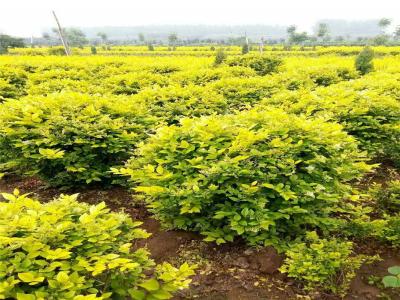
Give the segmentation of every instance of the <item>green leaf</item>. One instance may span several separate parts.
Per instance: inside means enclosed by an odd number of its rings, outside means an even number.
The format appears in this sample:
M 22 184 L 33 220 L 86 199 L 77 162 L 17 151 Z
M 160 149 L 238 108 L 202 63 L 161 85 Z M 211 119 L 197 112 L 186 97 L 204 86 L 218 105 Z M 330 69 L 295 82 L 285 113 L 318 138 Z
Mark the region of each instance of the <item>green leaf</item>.
M 63 284 L 68 283 L 69 279 L 69 277 L 67 273 L 65 272 L 59 272 L 56 277 L 56 279 L 58 282 Z
M 44 279 L 44 277 L 36 277 L 36 274 L 29 272 L 24 272 L 22 273 L 18 273 L 18 277 L 24 282 L 32 283 L 36 283 L 35 284 L 43 281 Z
M 16 197 L 14 195 L 6 193 L 1 193 L 1 196 L 5 199 L 9 201 L 15 201 L 16 199 Z
M 157 165 L 156 172 L 159 174 L 163 174 L 164 170 L 165 169 L 161 166 L 163 165 L 159 165 L 158 167 Z
M 400 266 L 394 266 L 389 268 L 388 267 L 388 272 L 391 274 L 396 275 L 400 275 Z
M 160 288 L 160 284 L 159 283 L 156 279 L 152 278 L 138 285 L 149 291 L 155 291 L 159 289 Z
M 385 287 L 391 287 L 395 288 L 400 287 L 400 278 L 393 276 L 385 276 L 382 281 Z
M 27 294 L 17 293 L 17 300 L 34 300 L 36 299 L 35 295 L 29 294 Z
M 205 238 L 204 237 L 203 241 L 210 242 L 215 241 L 215 238 L 209 236 Z
M 131 299 L 137 300 L 141 300 L 145 299 L 145 292 L 141 290 L 129 289 L 128 291 L 129 295 L 133 298 Z
M 222 244 L 226 242 L 223 238 L 217 238 L 216 241 L 217 245 L 218 245 Z
M 158 291 L 151 293 L 152 296 L 157 299 L 168 299 L 172 298 L 172 294 L 166 291 L 162 290 L 158 290 Z
M 231 160 L 234 162 L 238 162 L 246 159 L 250 157 L 247 155 L 240 155 L 235 157 Z
M 183 140 L 182 140 L 179 146 L 181 148 L 185 149 L 189 147 L 190 145 L 187 141 Z
M 39 151 L 39 153 L 43 156 L 48 159 L 58 159 L 63 157 L 65 152 L 63 151 L 65 150 L 55 149 L 46 149 L 40 148 Z

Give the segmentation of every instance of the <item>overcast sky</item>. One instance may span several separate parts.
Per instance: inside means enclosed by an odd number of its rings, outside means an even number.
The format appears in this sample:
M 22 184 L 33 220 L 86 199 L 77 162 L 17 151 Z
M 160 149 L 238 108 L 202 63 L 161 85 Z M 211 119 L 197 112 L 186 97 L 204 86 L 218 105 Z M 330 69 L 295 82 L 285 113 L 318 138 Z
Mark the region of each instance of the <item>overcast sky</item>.
M 400 24 L 400 0 L 335 0 L 329 1 L 321 0 L 172 0 L 42 0 L 0 0 L 0 32 L 20 36 L 41 35 L 44 29 L 55 26 L 51 11 L 55 10 L 63 26 L 89 27 L 94 26 L 128 26 L 158 24 L 222 24 L 226 25 L 251 24 L 297 24 L 301 30 L 309 30 L 314 23 L 320 19 L 350 19 L 355 20 L 387 17 L 392 19 L 395 24 Z

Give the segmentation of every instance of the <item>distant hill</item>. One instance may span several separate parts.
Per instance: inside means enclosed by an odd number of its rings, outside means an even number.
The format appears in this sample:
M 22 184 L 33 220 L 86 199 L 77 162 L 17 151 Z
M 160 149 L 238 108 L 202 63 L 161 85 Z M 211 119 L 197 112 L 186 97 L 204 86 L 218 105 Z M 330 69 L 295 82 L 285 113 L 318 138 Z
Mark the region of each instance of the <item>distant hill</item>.
M 102 32 L 106 33 L 109 40 L 120 41 L 133 41 L 137 40 L 140 33 L 144 35 L 146 40 L 166 41 L 171 33 L 176 33 L 180 40 L 226 40 L 230 38 L 238 38 L 247 35 L 249 39 L 254 41 L 258 40 L 262 37 L 269 40 L 275 40 L 284 39 L 288 36 L 286 30 L 288 26 L 282 25 L 181 25 L 149 25 L 145 26 L 127 26 L 79 27 L 86 35 L 90 39 L 98 39 L 97 33 Z M 358 37 L 370 37 L 378 35 L 380 32 L 378 25 L 378 20 L 370 20 L 352 21 L 327 19 L 317 22 L 310 33 L 316 32 L 318 23 L 327 23 L 329 28 L 329 34 L 332 38 L 340 36 L 347 39 L 354 39 Z M 48 32 L 52 31 L 48 28 Z
M 286 26 L 256 25 L 227 26 L 217 25 L 150 25 L 148 26 L 122 27 L 99 27 L 81 28 L 89 38 L 95 38 L 98 32 L 102 32 L 106 33 L 109 39 L 118 40 L 122 40 L 137 39 L 140 32 L 143 33 L 147 40 L 166 40 L 171 33 L 176 33 L 180 39 L 198 39 L 202 40 L 209 39 L 222 39 L 242 37 L 246 34 L 250 39 L 258 39 L 262 37 L 273 39 L 286 37 Z

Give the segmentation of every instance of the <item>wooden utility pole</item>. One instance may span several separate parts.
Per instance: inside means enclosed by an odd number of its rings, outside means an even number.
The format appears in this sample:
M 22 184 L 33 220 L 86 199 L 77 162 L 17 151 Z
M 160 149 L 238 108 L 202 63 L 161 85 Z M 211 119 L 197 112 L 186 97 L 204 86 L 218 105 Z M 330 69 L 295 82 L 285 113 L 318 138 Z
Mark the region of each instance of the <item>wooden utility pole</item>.
M 68 43 L 65 36 L 64 37 L 64 32 L 55 13 L 55 11 L 52 11 L 54 17 L 56 21 L 60 38 L 64 47 L 65 52 L 68 57 L 71 53 Z

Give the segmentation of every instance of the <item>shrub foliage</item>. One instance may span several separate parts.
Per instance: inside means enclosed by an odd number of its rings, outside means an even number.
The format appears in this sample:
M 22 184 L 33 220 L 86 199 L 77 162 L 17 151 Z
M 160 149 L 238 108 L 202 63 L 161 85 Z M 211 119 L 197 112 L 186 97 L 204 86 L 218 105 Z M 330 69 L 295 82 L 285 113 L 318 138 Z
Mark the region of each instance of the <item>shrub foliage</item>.
M 282 65 L 283 63 L 281 59 L 277 57 L 270 56 L 254 55 L 248 55 L 237 57 L 231 59 L 227 62 L 229 66 L 241 66 L 248 67 L 256 71 L 258 75 L 262 75 L 261 76 L 273 73 L 278 71 L 278 67 Z
M 383 95 L 379 91 L 364 89 L 357 91 L 351 90 L 351 85 L 346 82 L 341 84 L 327 88 L 322 89 L 318 89 L 314 92 L 304 91 L 284 92 L 269 99 L 265 99 L 261 106 L 261 110 L 266 105 L 272 105 L 282 107 L 289 112 L 297 114 L 303 114 L 313 118 L 318 117 L 324 117 L 343 125 L 344 130 L 356 138 L 360 143 L 361 149 L 368 151 L 370 158 L 389 159 L 400 165 L 400 102 L 391 95 Z
M 114 171 L 119 174 L 128 175 L 136 185 L 136 191 L 144 193 L 151 209 L 163 222 L 173 227 L 198 231 L 207 236 L 206 240 L 222 243 L 239 235 L 251 243 L 277 244 L 280 238 L 294 237 L 303 232 L 306 227 L 327 230 L 332 229 L 335 221 L 331 216 L 334 212 L 343 211 L 342 198 L 348 196 L 349 188 L 346 182 L 355 179 L 368 169 L 354 139 L 345 133 L 340 125 L 288 115 L 278 109 L 259 112 L 251 111 L 233 115 L 206 117 L 198 119 L 183 119 L 180 126 L 163 127 L 143 145 L 125 167 Z
M 19 100 L 14 100 L 3 103 L 0 113 L 0 156 L 9 158 L 0 167 L 0 169 L 38 175 L 54 185 L 67 185 L 102 181 L 106 183 L 111 181 L 109 171 L 110 167 L 118 165 L 128 158 L 130 152 L 134 149 L 137 142 L 145 137 L 148 125 L 152 123 L 153 118 L 147 115 L 143 105 L 116 98 L 112 101 L 105 99 L 77 94 L 60 94 L 47 97 L 30 97 Z
M 374 55 L 374 51 L 369 47 L 365 47 L 358 55 L 356 58 L 355 62 L 355 66 L 357 70 L 358 71 L 363 75 L 364 75 L 372 71 L 373 71 L 374 67 L 373 62 Z
M 142 223 L 132 221 L 127 214 L 110 212 L 103 203 L 93 206 L 77 202 L 77 195 L 67 196 L 62 195 L 56 200 L 43 204 L 24 195 L 19 195 L 17 190 L 12 194 L 1 194 L 8 201 L 0 202 L 0 286 L 0 298 L 5 299 L 11 298 L 20 300 L 69 299 L 121 299 L 129 296 L 133 299 L 167 299 L 172 297 L 172 293 L 179 289 L 187 287 L 190 281 L 187 277 L 193 274 L 193 268 L 185 264 L 178 268 L 165 264 L 155 266 L 146 249 L 140 248 L 131 252 L 132 242 L 150 235 L 137 227 Z
M 289 276 L 305 283 L 305 288 L 309 290 L 320 287 L 319 288 L 339 294 L 345 295 L 351 281 L 356 275 L 355 271 L 360 268 L 363 263 L 371 263 L 379 259 L 377 256 L 373 257 L 365 256 L 361 255 L 357 256 L 351 256 L 353 247 L 352 242 L 346 241 L 341 241 L 334 238 L 329 240 L 319 238 L 316 232 L 308 232 L 304 242 L 294 243 L 290 249 L 286 253 L 287 257 L 283 266 L 279 269 Z

